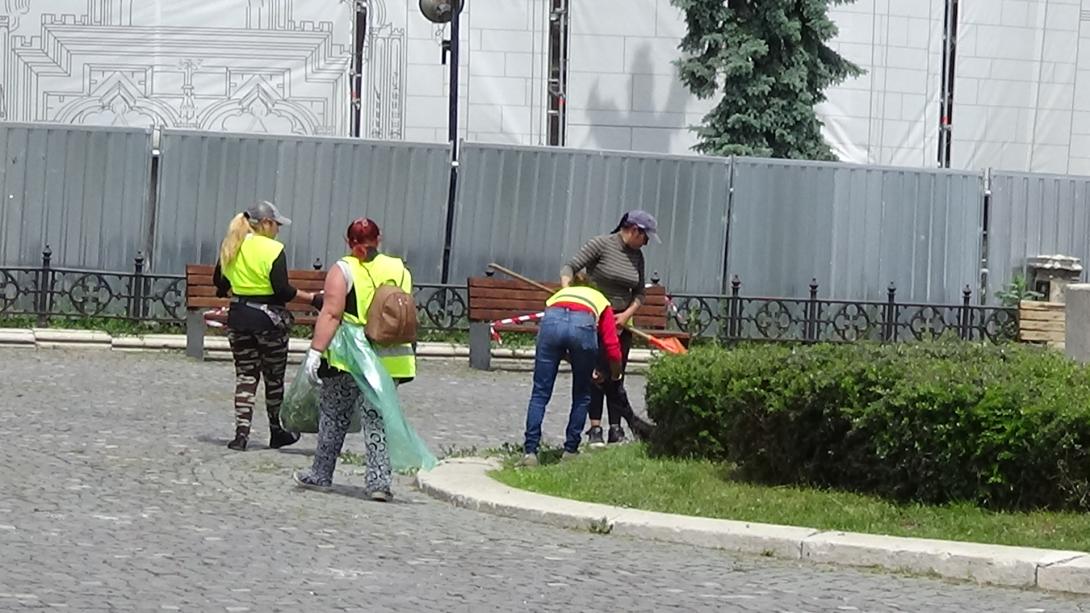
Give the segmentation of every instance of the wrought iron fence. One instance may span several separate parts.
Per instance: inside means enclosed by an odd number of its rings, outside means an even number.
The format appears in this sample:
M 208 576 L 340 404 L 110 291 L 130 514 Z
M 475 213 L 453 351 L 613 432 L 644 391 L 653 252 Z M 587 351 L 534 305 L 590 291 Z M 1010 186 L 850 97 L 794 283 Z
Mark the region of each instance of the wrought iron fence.
M 1017 309 L 972 305 L 972 290 L 966 286 L 961 304 L 947 305 L 898 302 L 894 285 L 888 286 L 886 301 L 851 301 L 820 298 L 816 280 L 811 283 L 808 298 L 742 297 L 742 283 L 737 276 L 731 282 L 731 295 L 671 295 L 668 304 L 671 327 L 699 336 L 719 338 L 724 341 L 851 342 L 866 340 L 885 342 L 932 339 L 951 334 L 965 340 L 1003 341 L 1016 339 L 1018 330 Z M 185 320 L 185 276 L 145 273 L 142 253 L 134 258 L 132 272 L 84 270 L 52 267 L 52 252 L 47 245 L 39 267 L 0 267 L 0 316 L 31 316 L 43 328 L 55 319 L 105 319 L 182 324 Z M 464 330 L 468 328 L 466 287 L 457 285 L 421 284 L 413 289 L 422 328 L 434 330 Z
M 837 342 L 876 341 L 880 342 L 921 341 L 952 335 L 960 339 L 997 342 L 1016 339 L 1018 331 L 1017 309 L 972 305 L 972 290 L 967 285 L 962 294 L 962 303 L 953 305 L 897 302 L 895 285 L 888 286 L 886 301 L 852 301 L 819 298 L 819 283 L 812 281 L 808 298 L 745 297 L 741 295 L 741 280 L 736 276 L 731 281 L 731 295 L 671 295 L 668 306 L 671 325 L 677 329 L 698 336 L 715 337 L 725 341 Z
M 419 324 L 422 328 L 436 330 L 468 330 L 467 290 L 465 286 L 437 284 L 419 284 L 414 286 L 414 297 L 417 307 Z
M 141 253 L 136 256 L 132 272 L 102 271 L 65 268 L 54 268 L 51 264 L 52 252 L 48 245 L 42 253 L 42 264 L 38 267 L 0 267 L 0 316 L 34 316 L 39 326 L 47 326 L 52 319 L 121 319 L 135 321 L 184 322 L 185 278 L 179 275 L 148 274 L 144 270 L 145 259 Z
M 42 264 L 36 267 L 0 267 L 0 317 L 33 317 L 39 327 L 46 327 L 54 320 L 105 319 L 176 324 L 184 324 L 186 316 L 186 283 L 184 275 L 151 274 L 144 271 L 145 257 L 139 253 L 134 259 L 132 272 L 88 270 L 52 267 L 52 250 L 47 246 L 42 253 Z M 422 328 L 436 330 L 468 330 L 465 286 L 422 284 L 413 289 Z

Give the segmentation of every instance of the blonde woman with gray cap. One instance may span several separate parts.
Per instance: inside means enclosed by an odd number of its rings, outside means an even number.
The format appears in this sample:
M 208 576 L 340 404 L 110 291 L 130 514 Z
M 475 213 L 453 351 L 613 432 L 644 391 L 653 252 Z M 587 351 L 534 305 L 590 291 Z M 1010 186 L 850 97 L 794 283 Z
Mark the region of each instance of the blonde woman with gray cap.
M 227 320 L 228 336 L 236 370 L 236 387 L 234 401 L 236 429 L 234 438 L 227 444 L 230 449 L 240 451 L 247 450 L 258 384 L 264 376 L 266 405 L 270 428 L 270 447 L 275 449 L 293 444 L 299 440 L 298 434 L 285 431 L 280 425 L 279 412 L 284 393 L 284 380 L 287 362 L 289 333 L 293 323 L 292 315 L 286 308 L 287 303 L 298 298 L 316 304 L 315 294 L 295 289 L 288 281 L 287 262 L 283 244 L 276 240 L 281 227 L 290 225 L 291 220 L 281 214 L 274 204 L 263 200 L 232 218 L 220 250 L 213 277 L 219 298 L 233 294 Z

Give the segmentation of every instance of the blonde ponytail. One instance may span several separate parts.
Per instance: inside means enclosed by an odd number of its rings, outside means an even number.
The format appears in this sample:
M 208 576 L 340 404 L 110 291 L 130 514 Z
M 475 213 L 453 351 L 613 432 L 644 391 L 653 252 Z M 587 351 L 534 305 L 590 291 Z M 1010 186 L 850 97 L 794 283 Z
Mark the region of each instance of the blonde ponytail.
M 239 213 L 230 222 L 226 235 L 221 244 L 219 253 L 219 257 L 221 266 L 226 266 L 232 262 L 237 256 L 243 242 L 247 235 L 251 233 L 251 226 L 245 214 Z

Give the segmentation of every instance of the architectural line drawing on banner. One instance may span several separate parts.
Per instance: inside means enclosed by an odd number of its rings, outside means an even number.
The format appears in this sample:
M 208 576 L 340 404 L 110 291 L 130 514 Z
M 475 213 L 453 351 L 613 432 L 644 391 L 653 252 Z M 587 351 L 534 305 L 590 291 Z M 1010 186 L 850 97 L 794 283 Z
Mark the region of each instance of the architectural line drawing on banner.
M 340 136 L 348 133 L 348 69 L 352 53 L 341 0 L 248 0 L 243 5 L 232 0 L 213 0 L 223 6 L 213 27 L 207 24 L 208 5 L 199 11 L 165 4 L 165 0 L 137 3 L 127 0 L 3 0 L 0 24 L 0 114 L 6 120 L 57 122 L 106 126 L 168 127 L 283 134 Z M 295 18 L 304 12 L 310 19 Z
M 404 103 L 407 29 L 396 25 L 390 20 L 385 0 L 375 0 L 369 3 L 368 22 L 368 32 L 364 42 L 364 92 L 362 105 L 364 136 L 371 139 L 390 140 L 404 140 L 405 112 Z

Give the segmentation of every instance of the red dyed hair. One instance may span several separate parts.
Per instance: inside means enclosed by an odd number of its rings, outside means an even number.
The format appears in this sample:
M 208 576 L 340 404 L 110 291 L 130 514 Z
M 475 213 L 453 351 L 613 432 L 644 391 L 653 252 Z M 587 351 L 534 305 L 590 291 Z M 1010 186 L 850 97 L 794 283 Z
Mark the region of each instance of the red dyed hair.
M 358 257 L 363 257 L 367 246 L 373 246 L 378 240 L 380 236 L 380 230 L 377 224 L 373 220 L 366 218 L 358 218 L 350 223 L 346 232 L 346 238 L 352 253 Z

